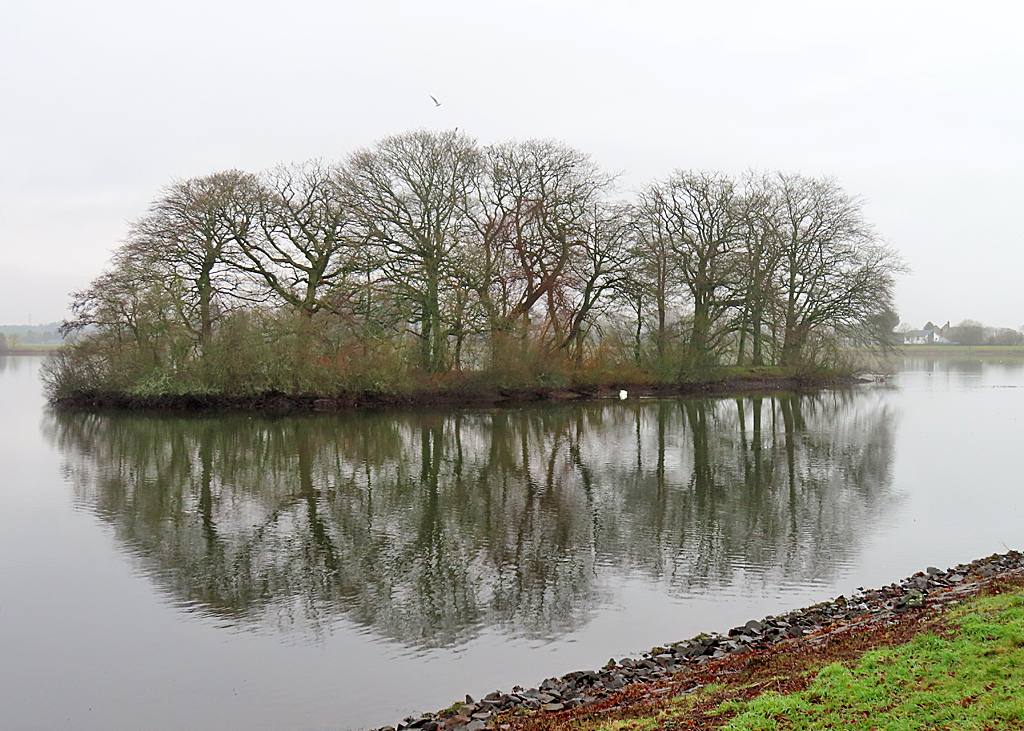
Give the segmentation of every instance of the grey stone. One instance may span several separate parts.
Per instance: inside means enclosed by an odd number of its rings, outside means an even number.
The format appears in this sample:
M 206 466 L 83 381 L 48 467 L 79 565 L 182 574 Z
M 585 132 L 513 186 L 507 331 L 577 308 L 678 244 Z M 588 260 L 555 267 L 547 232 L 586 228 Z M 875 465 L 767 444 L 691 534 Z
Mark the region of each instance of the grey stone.
M 918 591 L 909 591 L 896 605 L 896 610 L 909 609 L 914 609 L 923 608 L 925 604 L 924 595 Z
M 483 731 L 486 727 L 485 721 L 480 720 L 473 720 L 465 726 L 465 731 Z
M 560 703 L 549 703 L 542 706 L 543 710 L 553 712 L 560 711 L 564 709 L 564 704 Z

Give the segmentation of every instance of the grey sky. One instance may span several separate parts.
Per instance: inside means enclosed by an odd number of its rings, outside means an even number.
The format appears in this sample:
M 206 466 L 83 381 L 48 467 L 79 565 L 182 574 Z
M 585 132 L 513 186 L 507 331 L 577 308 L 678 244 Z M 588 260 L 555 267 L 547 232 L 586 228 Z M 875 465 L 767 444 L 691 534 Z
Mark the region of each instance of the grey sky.
M 64 318 L 69 293 L 98 275 L 132 221 L 168 181 L 234 167 L 251 170 L 314 157 L 334 160 L 387 134 L 418 127 L 459 128 L 487 143 L 510 138 L 555 137 L 589 153 L 629 189 L 681 167 L 741 172 L 751 167 L 834 175 L 849 192 L 864 195 L 868 217 L 914 269 L 897 290 L 901 317 L 915 326 L 971 317 L 995 325 L 1024 326 L 1024 236 L 1018 219 L 1024 186 L 1024 3 L 618 2 L 260 2 L 233 0 L 9 2 L 0 11 L 0 325 Z

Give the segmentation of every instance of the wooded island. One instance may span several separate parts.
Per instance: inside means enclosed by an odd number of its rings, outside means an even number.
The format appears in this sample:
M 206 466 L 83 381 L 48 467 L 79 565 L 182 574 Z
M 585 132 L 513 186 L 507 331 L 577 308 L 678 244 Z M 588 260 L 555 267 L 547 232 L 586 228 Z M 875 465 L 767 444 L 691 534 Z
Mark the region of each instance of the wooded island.
M 583 152 L 552 140 L 513 141 L 484 147 L 462 132 L 416 130 L 385 138 L 337 163 L 311 161 L 254 174 L 231 170 L 169 184 L 131 228 L 108 269 L 73 298 L 73 314 L 62 330 L 78 337 L 43 365 L 51 400 L 102 395 L 265 394 L 405 393 L 424 389 L 566 387 L 611 384 L 669 384 L 718 378 L 724 373 L 834 374 L 851 370 L 843 354 L 850 345 L 881 349 L 892 345 L 894 279 L 904 265 L 864 218 L 861 201 L 832 180 L 779 172 L 751 172 L 737 179 L 718 172 L 679 170 L 628 195 Z

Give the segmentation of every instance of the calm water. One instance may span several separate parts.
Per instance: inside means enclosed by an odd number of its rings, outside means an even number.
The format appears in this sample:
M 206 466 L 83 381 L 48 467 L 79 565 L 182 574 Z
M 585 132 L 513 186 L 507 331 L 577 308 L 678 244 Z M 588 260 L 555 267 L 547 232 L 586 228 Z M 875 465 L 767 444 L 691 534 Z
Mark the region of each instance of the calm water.
M 1024 544 L 1021 465 L 1024 405 L 1024 362 L 907 360 L 898 378 L 847 393 L 697 401 L 620 401 L 493 411 L 271 418 L 240 416 L 185 418 L 52 414 L 45 410 L 37 379 L 38 359 L 7 357 L 0 367 L 0 729 L 354 729 L 392 723 L 408 714 L 586 667 L 672 641 L 900 578 L 931 564 L 943 567 Z

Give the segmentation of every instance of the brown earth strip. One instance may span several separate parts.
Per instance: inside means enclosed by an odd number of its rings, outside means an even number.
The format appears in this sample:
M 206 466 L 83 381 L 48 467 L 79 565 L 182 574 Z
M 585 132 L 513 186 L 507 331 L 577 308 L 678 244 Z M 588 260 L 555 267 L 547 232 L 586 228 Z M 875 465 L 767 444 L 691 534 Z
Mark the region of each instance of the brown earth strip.
M 330 396 L 269 393 L 252 396 L 239 396 L 224 394 L 85 394 L 58 399 L 53 405 L 60 410 L 114 410 L 176 412 L 226 411 L 253 411 L 278 414 L 364 410 L 400 410 L 472 407 L 480 408 L 512 406 L 530 403 L 556 403 L 574 400 L 618 399 L 620 390 L 626 390 L 630 399 L 688 396 L 737 396 L 763 393 L 796 392 L 848 387 L 860 382 L 854 378 L 807 379 L 767 375 L 728 378 L 704 382 L 664 384 L 614 384 L 599 386 L 506 388 L 437 388 L 398 394 L 380 393 L 355 393 Z

